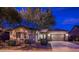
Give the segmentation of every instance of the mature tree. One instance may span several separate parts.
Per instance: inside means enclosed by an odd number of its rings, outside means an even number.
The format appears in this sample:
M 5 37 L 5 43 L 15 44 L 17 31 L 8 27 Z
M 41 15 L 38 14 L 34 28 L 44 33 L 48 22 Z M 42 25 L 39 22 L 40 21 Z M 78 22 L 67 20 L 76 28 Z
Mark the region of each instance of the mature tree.
M 10 23 L 16 23 L 16 22 L 20 23 L 21 21 L 21 15 L 17 12 L 16 8 L 10 7 L 11 8 L 7 7 L 1 7 L 0 10 L 0 21 L 6 20 Z
M 46 9 L 44 13 L 43 11 L 42 13 L 41 8 L 37 7 L 32 7 L 34 8 L 29 7 L 31 8 L 27 8 L 27 10 L 24 14 L 24 15 L 26 19 L 26 20 L 31 21 L 37 24 L 39 28 L 44 29 L 44 28 L 48 28 L 50 25 L 54 25 L 55 23 L 54 16 L 53 16 L 50 8 Z
M 38 24 L 40 28 L 47 28 L 51 25 L 54 25 L 55 24 L 55 20 L 53 15 L 52 14 L 51 10 L 49 9 L 47 9 L 43 14 L 43 12 L 39 15 L 40 17 L 39 21 L 37 21 L 37 25 Z
M 1 7 L 0 10 L 0 25 L 2 21 L 6 20 L 11 24 L 16 23 L 20 23 L 22 19 L 21 15 L 22 16 L 25 17 L 27 21 L 36 23 L 37 24 L 39 28 L 47 28 L 51 25 L 55 24 L 54 16 L 52 14 L 51 9 L 47 8 L 49 9 L 45 9 L 47 10 L 44 12 L 41 11 L 42 8 L 36 7 L 30 8 L 32 7 L 28 7 L 26 12 L 23 12 L 23 15 L 22 13 L 18 13 L 16 9 L 17 8 L 13 8 L 9 7 L 11 8 L 7 7 Z

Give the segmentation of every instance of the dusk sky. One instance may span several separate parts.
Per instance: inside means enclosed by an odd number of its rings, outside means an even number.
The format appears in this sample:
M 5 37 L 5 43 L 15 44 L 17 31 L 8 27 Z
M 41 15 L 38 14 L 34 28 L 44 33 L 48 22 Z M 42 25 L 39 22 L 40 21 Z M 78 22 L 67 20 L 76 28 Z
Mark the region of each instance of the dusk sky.
M 56 23 L 55 28 L 65 29 L 69 31 L 73 28 L 74 25 L 79 25 L 79 8 L 78 7 L 76 8 L 77 7 L 70 8 L 64 7 L 66 8 L 53 8 L 53 14 L 55 15 L 56 19 Z
M 55 7 L 51 8 L 52 10 L 52 14 L 55 16 L 56 24 L 54 27 L 52 25 L 51 28 L 60 29 L 64 29 L 70 31 L 73 27 L 75 25 L 79 25 L 79 8 L 77 7 Z M 20 8 L 20 7 L 16 9 L 18 10 L 22 9 Z
M 73 8 L 69 7 L 53 7 L 52 9 L 51 7 L 52 13 L 55 17 L 56 24 L 54 25 L 56 26 L 50 26 L 51 29 L 54 29 L 52 28 L 57 29 L 64 29 L 69 31 L 74 27 L 72 26 L 79 25 L 79 8 L 77 7 L 71 7 Z M 22 23 L 23 25 L 26 24 L 30 26 L 31 27 L 35 26 L 33 25 L 35 24 L 30 24 L 25 22 L 24 20 Z M 15 8 L 19 11 L 23 8 L 20 7 Z M 6 27 L 9 27 L 7 24 Z M 5 22 L 4 21 L 4 23 L 5 23 Z

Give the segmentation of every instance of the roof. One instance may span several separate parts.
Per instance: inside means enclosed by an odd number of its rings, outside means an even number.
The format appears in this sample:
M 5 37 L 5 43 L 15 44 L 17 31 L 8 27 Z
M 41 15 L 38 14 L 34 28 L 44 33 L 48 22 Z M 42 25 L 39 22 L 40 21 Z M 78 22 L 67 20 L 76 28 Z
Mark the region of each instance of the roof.
M 33 30 L 37 30 L 39 29 L 31 28 L 30 28 L 26 26 L 16 26 L 16 27 L 8 29 L 6 30 L 9 31 L 14 30 L 14 29 L 22 27 L 20 28 L 23 28 Z
M 75 25 L 71 30 L 70 32 L 72 32 L 75 28 L 79 28 L 79 25 Z
M 75 27 L 79 28 L 79 25 L 75 25 L 72 29 L 72 31 Z
M 49 32 L 63 32 L 67 33 L 69 32 L 63 29 L 47 29 L 49 30 L 45 29 L 45 31 L 41 31 L 42 33 Z
M 71 34 L 69 35 L 79 35 L 79 26 L 77 25 L 75 25 L 69 33 Z
M 49 29 L 49 31 L 62 31 L 69 32 L 67 30 L 61 29 Z

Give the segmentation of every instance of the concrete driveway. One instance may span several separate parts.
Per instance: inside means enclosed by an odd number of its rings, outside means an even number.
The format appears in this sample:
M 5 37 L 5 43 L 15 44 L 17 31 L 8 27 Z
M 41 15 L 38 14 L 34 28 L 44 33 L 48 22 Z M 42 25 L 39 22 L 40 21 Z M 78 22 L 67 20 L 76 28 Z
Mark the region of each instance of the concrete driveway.
M 52 49 L 52 51 L 55 52 L 79 52 L 79 45 L 77 45 L 77 44 L 65 41 L 52 41 L 50 42 Z

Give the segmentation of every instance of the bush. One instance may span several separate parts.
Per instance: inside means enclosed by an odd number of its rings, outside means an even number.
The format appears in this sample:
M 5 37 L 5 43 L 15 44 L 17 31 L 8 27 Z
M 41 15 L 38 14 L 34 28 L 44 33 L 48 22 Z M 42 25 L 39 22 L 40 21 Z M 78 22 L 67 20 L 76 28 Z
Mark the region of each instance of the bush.
M 25 42 L 25 44 L 32 44 L 36 42 L 34 40 L 26 39 Z
M 27 44 L 30 42 L 27 40 L 25 40 L 24 43 Z
M 10 40 L 7 42 L 9 46 L 16 46 L 16 41 L 14 40 Z
M 48 44 L 48 40 L 46 39 L 40 39 L 40 44 L 43 45 L 47 45 Z

